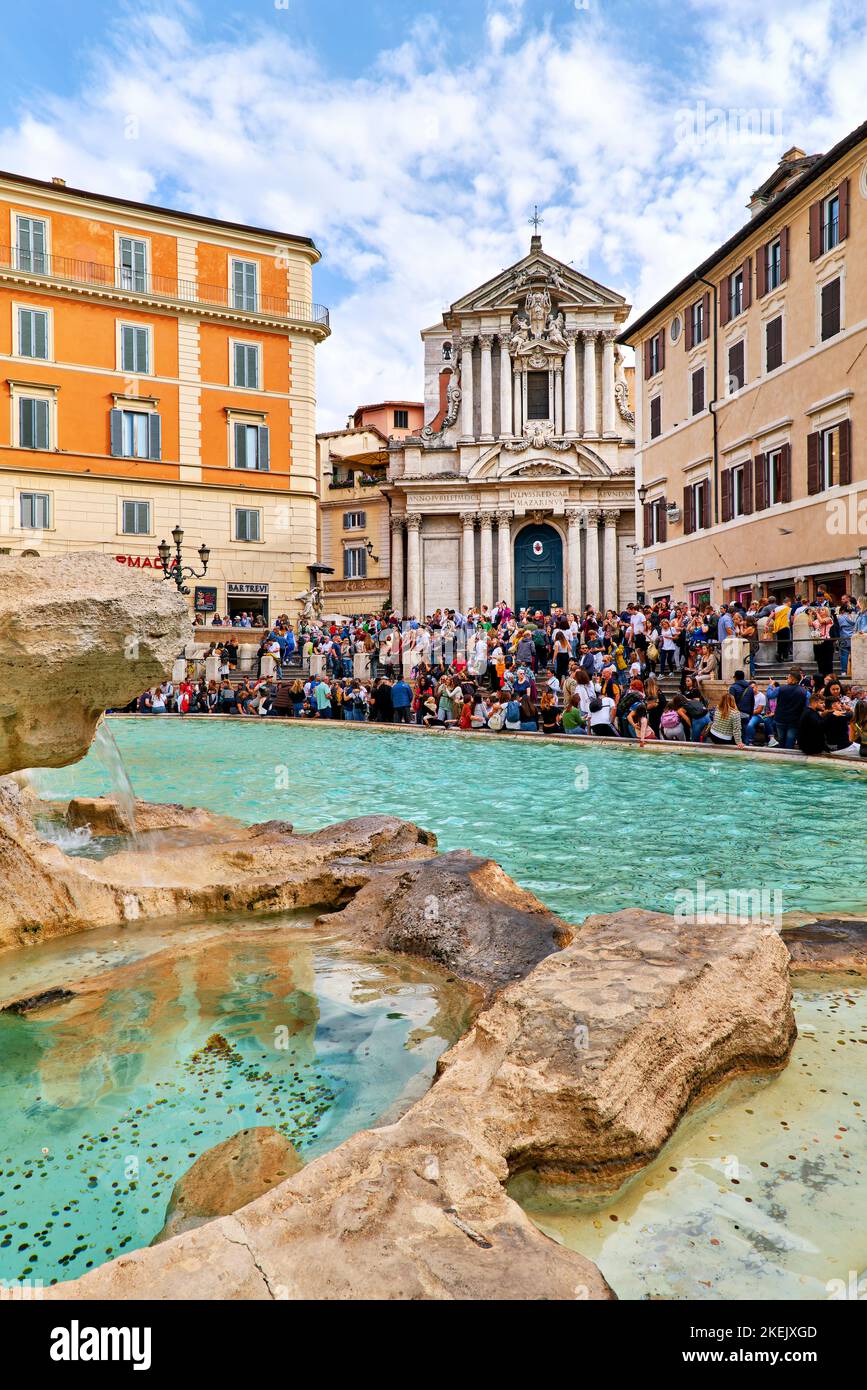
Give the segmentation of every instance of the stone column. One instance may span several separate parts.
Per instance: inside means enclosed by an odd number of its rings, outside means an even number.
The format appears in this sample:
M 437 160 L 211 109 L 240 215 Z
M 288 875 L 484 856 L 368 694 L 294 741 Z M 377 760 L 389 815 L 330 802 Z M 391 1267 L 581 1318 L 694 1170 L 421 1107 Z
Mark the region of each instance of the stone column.
M 480 423 L 482 440 L 493 440 L 493 396 L 492 373 L 492 351 L 493 339 L 491 334 L 482 334 L 479 339 L 481 348 L 481 399 L 480 404 L 481 416 Z
M 523 375 L 516 364 L 514 369 L 513 380 L 514 413 L 513 426 L 513 431 L 516 438 L 521 438 L 523 431 Z
M 390 520 L 391 539 L 390 587 L 392 608 L 398 617 L 403 617 L 405 600 L 404 537 L 405 520 L 404 516 L 392 516 Z
M 462 393 L 461 412 L 461 436 L 467 440 L 473 440 L 475 435 L 474 422 L 473 348 L 474 338 L 470 336 L 465 336 L 461 338 L 462 347 L 460 384 Z
M 597 527 L 603 513 L 599 510 L 590 508 L 586 513 L 587 523 L 586 587 L 585 602 L 598 610 L 600 603 L 599 531 Z
M 480 593 L 480 605 L 492 608 L 494 603 L 493 586 L 493 540 L 492 536 L 493 512 L 483 510 L 480 514 L 481 538 Z
M 512 416 L 512 368 L 509 350 L 509 336 L 501 333 L 500 338 L 500 437 L 511 437 L 513 433 Z
M 475 603 L 475 540 L 474 542 L 476 514 L 472 512 L 460 513 L 462 533 L 460 588 L 461 611 L 466 615 Z
M 593 437 L 598 434 L 596 402 L 596 330 L 583 332 L 584 352 L 583 399 L 583 437 Z
M 554 416 L 555 432 L 558 437 L 563 435 L 563 373 L 562 369 L 555 369 L 554 374 Z
M 567 530 L 567 592 L 565 606 L 568 612 L 573 611 L 580 616 L 582 606 L 581 591 L 581 511 L 575 508 L 566 508 Z
M 496 601 L 504 600 L 510 607 L 514 607 L 512 595 L 512 559 L 511 526 L 512 512 L 507 509 L 499 509 L 496 514 L 498 525 L 498 590 L 495 596 Z
M 564 384 L 565 404 L 564 421 L 565 433 L 567 437 L 576 437 L 578 432 L 576 334 L 570 331 L 567 335 L 569 345 L 564 364 Z
M 420 536 L 422 517 L 418 514 L 409 514 L 406 518 L 408 541 L 407 566 L 407 608 L 406 617 L 421 619 L 423 616 L 421 612 L 421 545 Z
M 619 511 L 614 509 L 604 511 L 604 609 L 618 610 L 618 567 L 617 530 Z
M 616 331 L 606 330 L 601 335 L 603 348 L 602 355 L 602 433 L 606 436 L 613 436 L 617 434 L 614 387 L 615 379 L 614 347 Z

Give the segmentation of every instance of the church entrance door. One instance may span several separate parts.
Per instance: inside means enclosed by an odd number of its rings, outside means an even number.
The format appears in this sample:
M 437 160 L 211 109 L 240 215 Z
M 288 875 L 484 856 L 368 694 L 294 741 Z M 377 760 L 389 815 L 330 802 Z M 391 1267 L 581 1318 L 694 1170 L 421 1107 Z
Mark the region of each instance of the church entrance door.
M 546 525 L 531 525 L 521 531 L 515 540 L 515 609 L 527 608 L 532 611 L 550 612 L 552 604 L 563 604 L 563 549 L 561 536 L 553 527 Z

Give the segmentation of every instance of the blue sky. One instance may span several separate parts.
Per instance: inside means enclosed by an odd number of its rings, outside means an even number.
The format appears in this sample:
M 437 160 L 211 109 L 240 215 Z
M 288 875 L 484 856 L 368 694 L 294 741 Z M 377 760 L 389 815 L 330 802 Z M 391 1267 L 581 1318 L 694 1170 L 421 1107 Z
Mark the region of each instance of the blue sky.
M 533 203 L 543 208 L 545 249 L 623 293 L 639 312 L 746 219 L 745 201 L 789 146 L 823 150 L 867 117 L 867 16 L 861 0 L 679 0 L 346 0 L 120 0 L 41 0 L 38 8 L 6 3 L 0 28 L 0 167 L 106 191 L 314 235 L 324 254 L 315 296 L 333 309 L 334 336 L 319 354 L 320 425 L 332 429 L 363 400 L 421 395 L 420 329 L 438 318 L 443 307 L 525 253 Z

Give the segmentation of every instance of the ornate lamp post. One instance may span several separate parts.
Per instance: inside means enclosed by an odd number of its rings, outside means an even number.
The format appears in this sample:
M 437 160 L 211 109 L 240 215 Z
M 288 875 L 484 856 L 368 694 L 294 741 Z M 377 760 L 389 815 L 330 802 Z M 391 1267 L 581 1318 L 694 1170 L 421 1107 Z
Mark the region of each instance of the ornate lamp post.
M 171 531 L 176 553 L 173 555 L 169 544 L 163 539 L 158 547 L 158 554 L 166 580 L 173 579 L 179 592 L 184 595 L 189 595 L 190 591 L 184 581 L 189 578 L 200 578 L 206 575 L 210 556 L 210 549 L 203 542 L 198 552 L 202 567 L 200 571 L 188 566 L 184 567 L 182 551 L 184 535 L 183 529 L 178 525 Z

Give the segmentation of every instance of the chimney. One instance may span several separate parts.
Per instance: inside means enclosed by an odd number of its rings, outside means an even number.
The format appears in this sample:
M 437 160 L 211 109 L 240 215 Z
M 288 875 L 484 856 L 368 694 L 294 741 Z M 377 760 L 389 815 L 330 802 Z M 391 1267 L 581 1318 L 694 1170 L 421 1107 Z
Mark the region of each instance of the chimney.
M 66 186 L 66 182 L 65 178 L 58 176 L 52 176 L 51 183 L 58 186 L 64 187 Z

